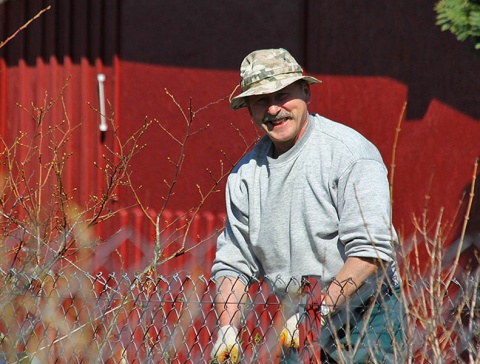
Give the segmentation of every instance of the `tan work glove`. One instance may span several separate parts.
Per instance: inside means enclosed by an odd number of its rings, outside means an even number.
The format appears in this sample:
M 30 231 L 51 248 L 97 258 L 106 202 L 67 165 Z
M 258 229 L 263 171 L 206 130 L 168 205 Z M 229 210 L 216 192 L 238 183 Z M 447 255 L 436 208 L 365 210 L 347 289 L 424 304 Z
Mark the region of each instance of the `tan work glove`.
M 288 319 L 285 323 L 285 325 L 280 334 L 279 339 L 279 343 L 285 354 L 288 351 L 293 349 L 298 351 L 300 341 L 298 324 L 299 318 L 299 312 Z
M 211 360 L 210 363 L 212 364 L 227 363 L 239 363 L 241 354 L 241 349 L 240 344 L 237 337 L 238 335 L 238 329 L 230 325 L 226 325 L 219 328 L 217 335 L 217 339 L 212 350 Z

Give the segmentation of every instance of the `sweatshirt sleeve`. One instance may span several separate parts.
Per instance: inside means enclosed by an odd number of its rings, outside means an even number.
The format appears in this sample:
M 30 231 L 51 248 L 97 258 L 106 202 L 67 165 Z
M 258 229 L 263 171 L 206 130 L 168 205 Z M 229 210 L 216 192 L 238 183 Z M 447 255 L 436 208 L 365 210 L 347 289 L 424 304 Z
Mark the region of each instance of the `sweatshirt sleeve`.
M 374 159 L 360 159 L 351 164 L 347 170 L 340 176 L 338 187 L 339 240 L 345 245 L 345 256 L 376 258 L 391 262 L 394 256 L 394 243 L 397 238 L 391 220 L 391 207 L 390 192 L 386 168 L 382 161 Z
M 213 263 L 212 270 L 212 278 L 215 280 L 223 276 L 232 276 L 241 279 L 246 285 L 251 278 L 258 276 L 258 263 L 251 252 L 249 233 L 249 226 L 248 197 L 249 193 L 247 184 L 241 176 L 243 172 L 239 169 L 235 169 L 228 178 L 226 188 L 227 214 L 226 227 L 217 240 L 217 245 L 216 256 Z

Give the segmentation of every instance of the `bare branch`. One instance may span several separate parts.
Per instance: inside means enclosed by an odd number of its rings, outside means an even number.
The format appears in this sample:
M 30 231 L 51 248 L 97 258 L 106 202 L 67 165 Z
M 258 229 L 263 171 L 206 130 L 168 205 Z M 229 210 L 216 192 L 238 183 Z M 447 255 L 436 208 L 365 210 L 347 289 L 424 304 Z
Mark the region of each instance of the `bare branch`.
M 51 9 L 51 6 L 48 6 L 40 11 L 32 18 L 23 25 L 4 41 L 0 43 L 0 49 L 18 35 L 18 33 L 25 29 L 35 20 L 39 18 L 42 14 Z

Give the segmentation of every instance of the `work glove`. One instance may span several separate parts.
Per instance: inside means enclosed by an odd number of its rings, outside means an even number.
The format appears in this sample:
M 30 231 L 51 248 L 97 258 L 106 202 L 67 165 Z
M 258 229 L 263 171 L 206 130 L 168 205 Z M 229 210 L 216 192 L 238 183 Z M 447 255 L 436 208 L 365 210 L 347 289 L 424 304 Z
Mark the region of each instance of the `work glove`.
M 285 323 L 284 327 L 281 332 L 279 338 L 279 343 L 284 353 L 288 352 L 290 350 L 298 350 L 299 348 L 300 340 L 298 324 L 299 322 L 299 312 L 290 317 Z
M 217 339 L 212 350 L 211 359 L 210 364 L 231 363 L 239 363 L 241 354 L 241 349 L 240 344 L 238 340 L 238 329 L 230 325 L 227 325 L 220 327 L 220 328 L 217 334 Z

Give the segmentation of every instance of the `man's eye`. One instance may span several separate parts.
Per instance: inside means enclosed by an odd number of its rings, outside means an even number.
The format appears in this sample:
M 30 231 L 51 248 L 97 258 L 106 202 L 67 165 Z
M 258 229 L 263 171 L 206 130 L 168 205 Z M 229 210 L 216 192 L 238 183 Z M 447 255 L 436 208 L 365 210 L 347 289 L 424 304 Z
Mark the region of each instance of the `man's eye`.
M 257 105 L 264 105 L 268 102 L 267 98 L 260 98 L 254 101 L 256 102 L 253 102 Z

